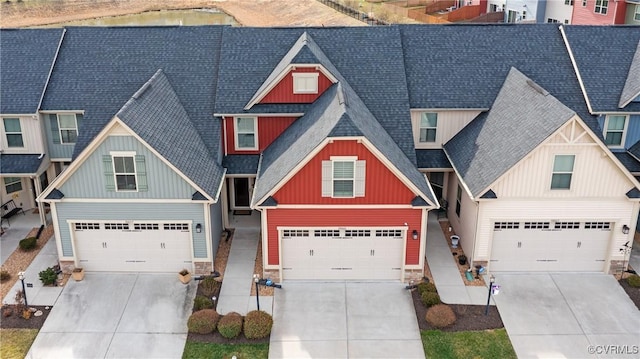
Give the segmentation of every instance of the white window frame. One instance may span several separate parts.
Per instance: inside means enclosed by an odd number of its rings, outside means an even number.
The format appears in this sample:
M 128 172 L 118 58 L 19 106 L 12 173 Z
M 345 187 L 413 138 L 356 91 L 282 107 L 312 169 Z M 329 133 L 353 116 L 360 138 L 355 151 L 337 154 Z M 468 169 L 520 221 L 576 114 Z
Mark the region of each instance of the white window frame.
M 577 156 L 574 154 L 557 154 L 553 156 L 551 172 L 552 172 L 551 181 L 549 187 L 552 191 L 566 191 L 571 190 L 573 179 L 573 175 L 575 172 L 576 160 Z M 573 156 L 573 163 L 571 171 L 557 171 L 559 172 L 554 171 L 555 163 L 558 156 Z M 571 175 L 568 188 L 553 188 L 553 177 L 556 175 L 567 175 L 567 174 Z
M 22 182 L 22 178 L 20 177 L 4 177 L 3 180 L 5 188 L 5 192 L 8 194 L 19 192 L 23 190 Z M 10 191 L 8 186 L 16 186 L 14 185 L 19 184 L 20 189 Z M 7 180 L 11 180 L 10 182 Z
M 331 159 L 332 166 L 331 169 L 331 182 L 332 198 L 355 198 L 356 172 L 356 165 L 357 157 L 349 156 L 332 156 Z M 351 163 L 353 170 L 353 174 L 351 178 L 335 178 L 335 165 L 337 162 L 344 163 Z M 335 181 L 346 181 L 350 180 L 352 184 L 352 190 L 350 196 L 337 196 L 335 192 Z
M 257 117 L 247 116 L 239 116 L 234 118 L 233 122 L 234 126 L 234 133 L 235 139 L 234 144 L 235 150 L 240 151 L 254 151 L 259 149 L 258 140 L 258 124 Z M 253 134 L 254 138 L 254 147 L 239 147 L 239 134 Z M 240 132 L 238 125 L 238 121 L 241 119 L 251 119 L 253 122 L 253 132 L 244 131 Z
M 18 117 L 5 117 L 3 118 L 2 119 L 2 128 L 5 134 L 5 139 L 7 142 L 7 147 L 10 148 L 25 148 L 25 140 L 24 135 L 22 129 L 22 122 L 20 118 Z M 11 132 L 7 131 L 5 121 L 8 120 L 17 120 L 20 128 L 20 132 Z M 20 135 L 22 146 L 10 146 L 9 135 Z
M 640 21 L 640 4 L 639 4 L 635 6 L 635 10 L 633 19 L 636 21 Z
M 419 143 L 426 144 L 430 144 L 437 143 L 438 135 L 438 112 L 424 112 L 420 114 L 418 126 L 418 139 Z M 422 126 L 423 122 L 423 117 L 427 118 L 431 114 L 435 115 L 435 123 L 436 121 L 435 127 L 431 126 Z M 435 133 L 433 141 L 428 141 L 428 134 L 430 130 L 434 131 Z M 422 130 L 426 130 L 425 137 L 425 141 L 422 141 Z
M 136 160 L 136 152 L 131 152 L 127 151 L 125 152 L 111 151 L 110 154 L 112 158 L 112 161 L 115 189 L 116 192 L 138 192 L 139 190 L 137 171 Z M 118 173 L 116 170 L 116 163 L 115 158 L 132 158 L 133 163 L 134 172 L 126 172 Z M 129 176 L 133 175 L 135 180 L 135 189 L 120 189 L 118 186 L 118 175 L 125 176 Z
M 629 120 L 627 115 L 607 115 L 605 119 L 603 134 L 605 140 L 605 144 L 610 148 L 624 148 L 624 147 Z M 622 130 L 609 130 L 608 127 L 611 117 L 624 117 L 624 125 Z M 608 132 L 622 133 L 620 144 L 607 144 L 606 139 Z
M 318 86 L 319 72 L 292 72 L 293 84 L 293 94 L 318 94 Z
M 595 3 L 594 12 L 598 14 L 606 15 L 608 11 L 608 5 L 610 0 L 595 0 Z
M 56 115 L 58 123 L 58 129 L 60 141 L 60 144 L 71 145 L 75 145 L 76 142 L 79 134 L 78 129 L 77 117 L 75 113 L 58 113 Z M 74 127 L 64 127 L 61 125 L 61 121 L 60 116 L 73 116 L 74 120 Z M 62 131 L 72 131 L 70 130 L 74 130 L 76 134 L 76 141 L 74 142 L 65 142 L 62 133 Z

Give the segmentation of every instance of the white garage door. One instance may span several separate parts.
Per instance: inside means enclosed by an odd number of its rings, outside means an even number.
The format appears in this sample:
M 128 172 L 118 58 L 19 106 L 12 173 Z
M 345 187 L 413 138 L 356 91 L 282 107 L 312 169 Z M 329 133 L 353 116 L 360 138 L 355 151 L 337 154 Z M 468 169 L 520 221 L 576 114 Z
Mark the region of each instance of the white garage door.
M 73 224 L 76 256 L 81 266 L 88 271 L 118 271 L 151 272 L 177 272 L 184 268 L 192 269 L 191 243 L 191 235 L 189 223 L 146 223 L 84 222 Z
M 591 271 L 600 272 L 604 270 L 612 224 L 608 222 L 565 222 L 543 221 L 524 221 L 520 222 L 495 222 L 494 227 L 490 266 L 492 271 Z
M 403 246 L 404 230 L 398 229 L 371 228 L 363 229 L 334 229 L 287 229 L 280 232 L 281 238 L 283 279 L 292 280 L 400 280 L 402 267 L 404 244 Z

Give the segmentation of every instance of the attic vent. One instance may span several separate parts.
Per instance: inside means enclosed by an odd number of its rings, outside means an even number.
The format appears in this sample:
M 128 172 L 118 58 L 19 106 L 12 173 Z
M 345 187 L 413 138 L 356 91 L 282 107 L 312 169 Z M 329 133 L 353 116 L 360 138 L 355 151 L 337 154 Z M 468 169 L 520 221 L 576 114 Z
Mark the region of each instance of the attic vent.
M 536 83 L 529 79 L 526 80 L 527 84 L 539 93 L 545 96 L 549 95 L 548 91 L 547 91 L 540 86 Z
M 137 99 L 136 100 L 144 94 L 151 86 L 150 82 L 146 82 L 133 96 L 133 99 Z

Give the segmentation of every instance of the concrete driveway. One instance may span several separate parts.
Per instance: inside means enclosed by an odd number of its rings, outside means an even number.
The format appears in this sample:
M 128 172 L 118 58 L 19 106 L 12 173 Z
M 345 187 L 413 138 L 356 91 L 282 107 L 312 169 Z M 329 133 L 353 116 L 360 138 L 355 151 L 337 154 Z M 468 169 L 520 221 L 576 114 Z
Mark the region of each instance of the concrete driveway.
M 612 276 L 601 274 L 496 274 L 496 283 L 501 286 L 500 292 L 494 299 L 518 358 L 640 358 L 640 312 Z
M 197 284 L 184 285 L 179 282 L 176 274 L 124 274 L 88 272 L 82 282 L 76 282 L 71 279 L 62 292 L 28 353 L 26 358 L 181 358 L 187 335 L 186 323 L 191 310 Z
M 401 283 L 283 283 L 283 290 L 275 290 L 274 309 L 274 325 L 270 338 L 269 358 L 425 358 L 411 295 Z

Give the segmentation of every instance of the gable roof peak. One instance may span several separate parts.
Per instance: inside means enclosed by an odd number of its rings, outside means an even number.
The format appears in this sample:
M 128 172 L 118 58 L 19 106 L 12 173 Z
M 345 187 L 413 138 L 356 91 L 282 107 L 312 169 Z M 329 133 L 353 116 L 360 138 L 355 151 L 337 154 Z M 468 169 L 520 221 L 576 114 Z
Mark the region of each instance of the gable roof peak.
M 626 80 L 620 99 L 619 104 L 619 108 L 624 108 L 632 101 L 640 95 L 640 41 L 639 41 L 633 58 L 628 72 Z

